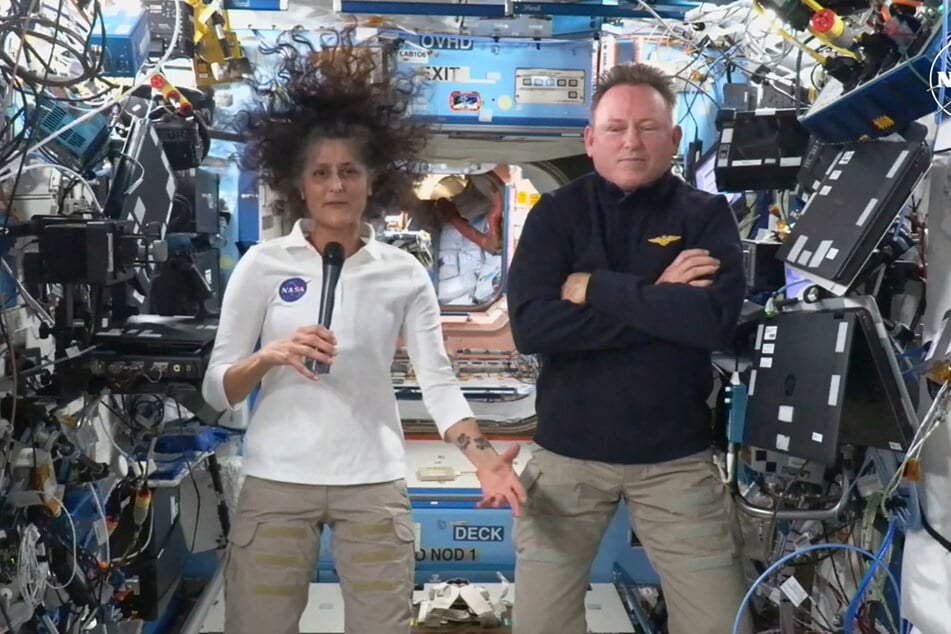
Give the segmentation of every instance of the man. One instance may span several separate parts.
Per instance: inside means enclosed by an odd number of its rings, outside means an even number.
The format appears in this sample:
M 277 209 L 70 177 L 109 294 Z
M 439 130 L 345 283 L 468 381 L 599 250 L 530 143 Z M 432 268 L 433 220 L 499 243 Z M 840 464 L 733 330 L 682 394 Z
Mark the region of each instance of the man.
M 735 615 L 746 589 L 731 497 L 712 461 L 712 417 L 706 401 L 712 390 L 711 351 L 729 341 L 746 293 L 737 225 L 725 198 L 694 190 L 671 173 L 671 165 L 683 134 L 673 121 L 677 98 L 668 79 L 659 70 L 640 64 L 614 68 L 603 77 L 593 97 L 591 123 L 585 132 L 585 146 L 596 171 L 541 198 L 528 216 L 508 276 L 508 299 L 515 342 L 521 353 L 541 355 L 542 367 L 537 384 L 537 450 L 521 474 L 529 498 L 516 525 L 516 595 L 513 631 L 517 634 L 584 634 L 584 600 L 591 566 L 604 532 L 622 497 L 627 501 L 633 526 L 661 580 L 667 603 L 669 634 L 726 634 L 733 631 Z

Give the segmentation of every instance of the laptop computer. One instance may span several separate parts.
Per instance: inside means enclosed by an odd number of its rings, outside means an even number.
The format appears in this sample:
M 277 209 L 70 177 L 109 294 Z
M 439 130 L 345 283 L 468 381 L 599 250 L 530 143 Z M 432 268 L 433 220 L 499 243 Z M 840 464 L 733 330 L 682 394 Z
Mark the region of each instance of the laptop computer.
M 814 194 L 809 200 L 777 254 L 794 272 L 811 280 L 834 295 L 841 296 L 849 292 L 896 219 L 917 184 L 930 167 L 931 153 L 926 144 L 916 142 L 877 141 L 849 144 L 842 146 Z
M 866 298 L 825 300 L 808 309 L 782 313 L 762 321 L 757 329 L 753 367 L 750 373 L 747 410 L 746 444 L 829 465 L 836 463 L 840 443 L 905 452 L 917 426 L 916 414 L 876 305 Z

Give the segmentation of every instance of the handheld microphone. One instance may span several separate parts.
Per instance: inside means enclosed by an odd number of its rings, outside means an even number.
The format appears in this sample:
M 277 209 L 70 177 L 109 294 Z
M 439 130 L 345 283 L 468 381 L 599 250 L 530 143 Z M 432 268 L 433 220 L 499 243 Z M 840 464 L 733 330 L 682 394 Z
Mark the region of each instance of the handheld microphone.
M 345 257 L 343 246 L 336 242 L 330 242 L 325 245 L 323 256 L 323 274 L 318 324 L 329 329 L 331 322 L 334 306 L 335 290 Z M 329 374 L 329 365 L 308 357 L 304 362 L 307 369 L 316 374 Z

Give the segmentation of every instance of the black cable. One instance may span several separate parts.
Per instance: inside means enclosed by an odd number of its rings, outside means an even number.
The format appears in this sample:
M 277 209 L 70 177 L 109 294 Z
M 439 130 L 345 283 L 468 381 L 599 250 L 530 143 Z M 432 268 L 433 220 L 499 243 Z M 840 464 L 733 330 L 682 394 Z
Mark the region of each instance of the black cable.
M 944 548 L 949 553 L 951 553 L 951 542 L 946 538 L 935 530 L 932 525 L 928 522 L 922 509 L 920 512 L 922 525 L 928 534 Z
M 201 500 L 202 497 L 196 480 L 195 479 L 190 460 L 186 459 L 185 463 L 196 494 L 196 502 L 195 519 L 191 547 L 189 548 L 189 552 L 193 553 L 197 540 L 197 535 L 200 522 Z
M 801 113 L 802 101 L 800 97 L 801 93 L 801 69 L 803 57 L 803 49 L 799 47 L 796 63 L 795 78 L 793 90 L 793 95 L 795 99 L 795 107 L 797 116 Z
M 9 19 L 0 25 L 0 59 L 18 76 L 25 81 L 38 86 L 69 88 L 88 81 L 98 76 L 97 68 L 90 65 L 91 56 L 84 56 L 84 50 L 64 41 L 68 35 L 72 41 L 83 42 L 83 38 L 73 31 L 45 17 L 35 15 L 27 18 L 17 19 Z M 47 64 L 41 74 L 24 68 L 15 63 L 15 59 L 6 53 L 6 39 L 15 32 L 16 24 L 11 23 L 23 21 L 21 37 L 26 36 L 47 42 L 54 48 L 61 49 L 69 54 L 82 68 L 82 72 L 78 76 L 65 78 L 50 78 L 51 70 Z M 32 23 L 54 29 L 52 34 L 26 29 Z M 27 52 L 33 47 L 28 44 L 25 37 L 22 41 Z

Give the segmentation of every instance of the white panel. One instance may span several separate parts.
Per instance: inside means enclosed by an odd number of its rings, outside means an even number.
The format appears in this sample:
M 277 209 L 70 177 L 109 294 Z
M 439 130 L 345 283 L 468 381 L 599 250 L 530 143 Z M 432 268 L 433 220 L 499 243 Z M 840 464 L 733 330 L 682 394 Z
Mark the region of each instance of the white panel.
M 797 261 L 799 255 L 802 250 L 806 245 L 808 241 L 808 236 L 804 235 L 800 235 L 796 240 L 793 246 L 790 250 L 788 256 L 788 261 L 793 262 Z
M 832 375 L 830 379 L 830 385 L 828 399 L 828 405 L 835 408 L 838 404 L 838 398 L 841 380 L 841 375 Z
M 849 326 L 848 322 L 843 321 L 839 324 L 838 329 L 835 346 L 835 353 L 843 353 L 845 349 Z
M 828 252 L 832 246 L 833 242 L 832 240 L 822 240 L 819 244 L 814 255 L 809 263 L 809 268 L 816 268 L 821 264 L 822 260 L 826 258 Z
M 889 170 L 886 174 L 886 179 L 892 179 L 896 174 L 901 166 L 907 158 L 909 154 L 909 150 L 903 150 L 899 155 Z
M 860 227 L 864 225 L 871 213 L 873 209 L 879 201 L 875 197 L 874 199 L 869 200 L 867 204 L 862 213 L 857 220 L 855 224 Z
M 777 434 L 776 439 L 776 449 L 782 451 L 788 451 L 790 445 L 791 437 L 787 435 Z

